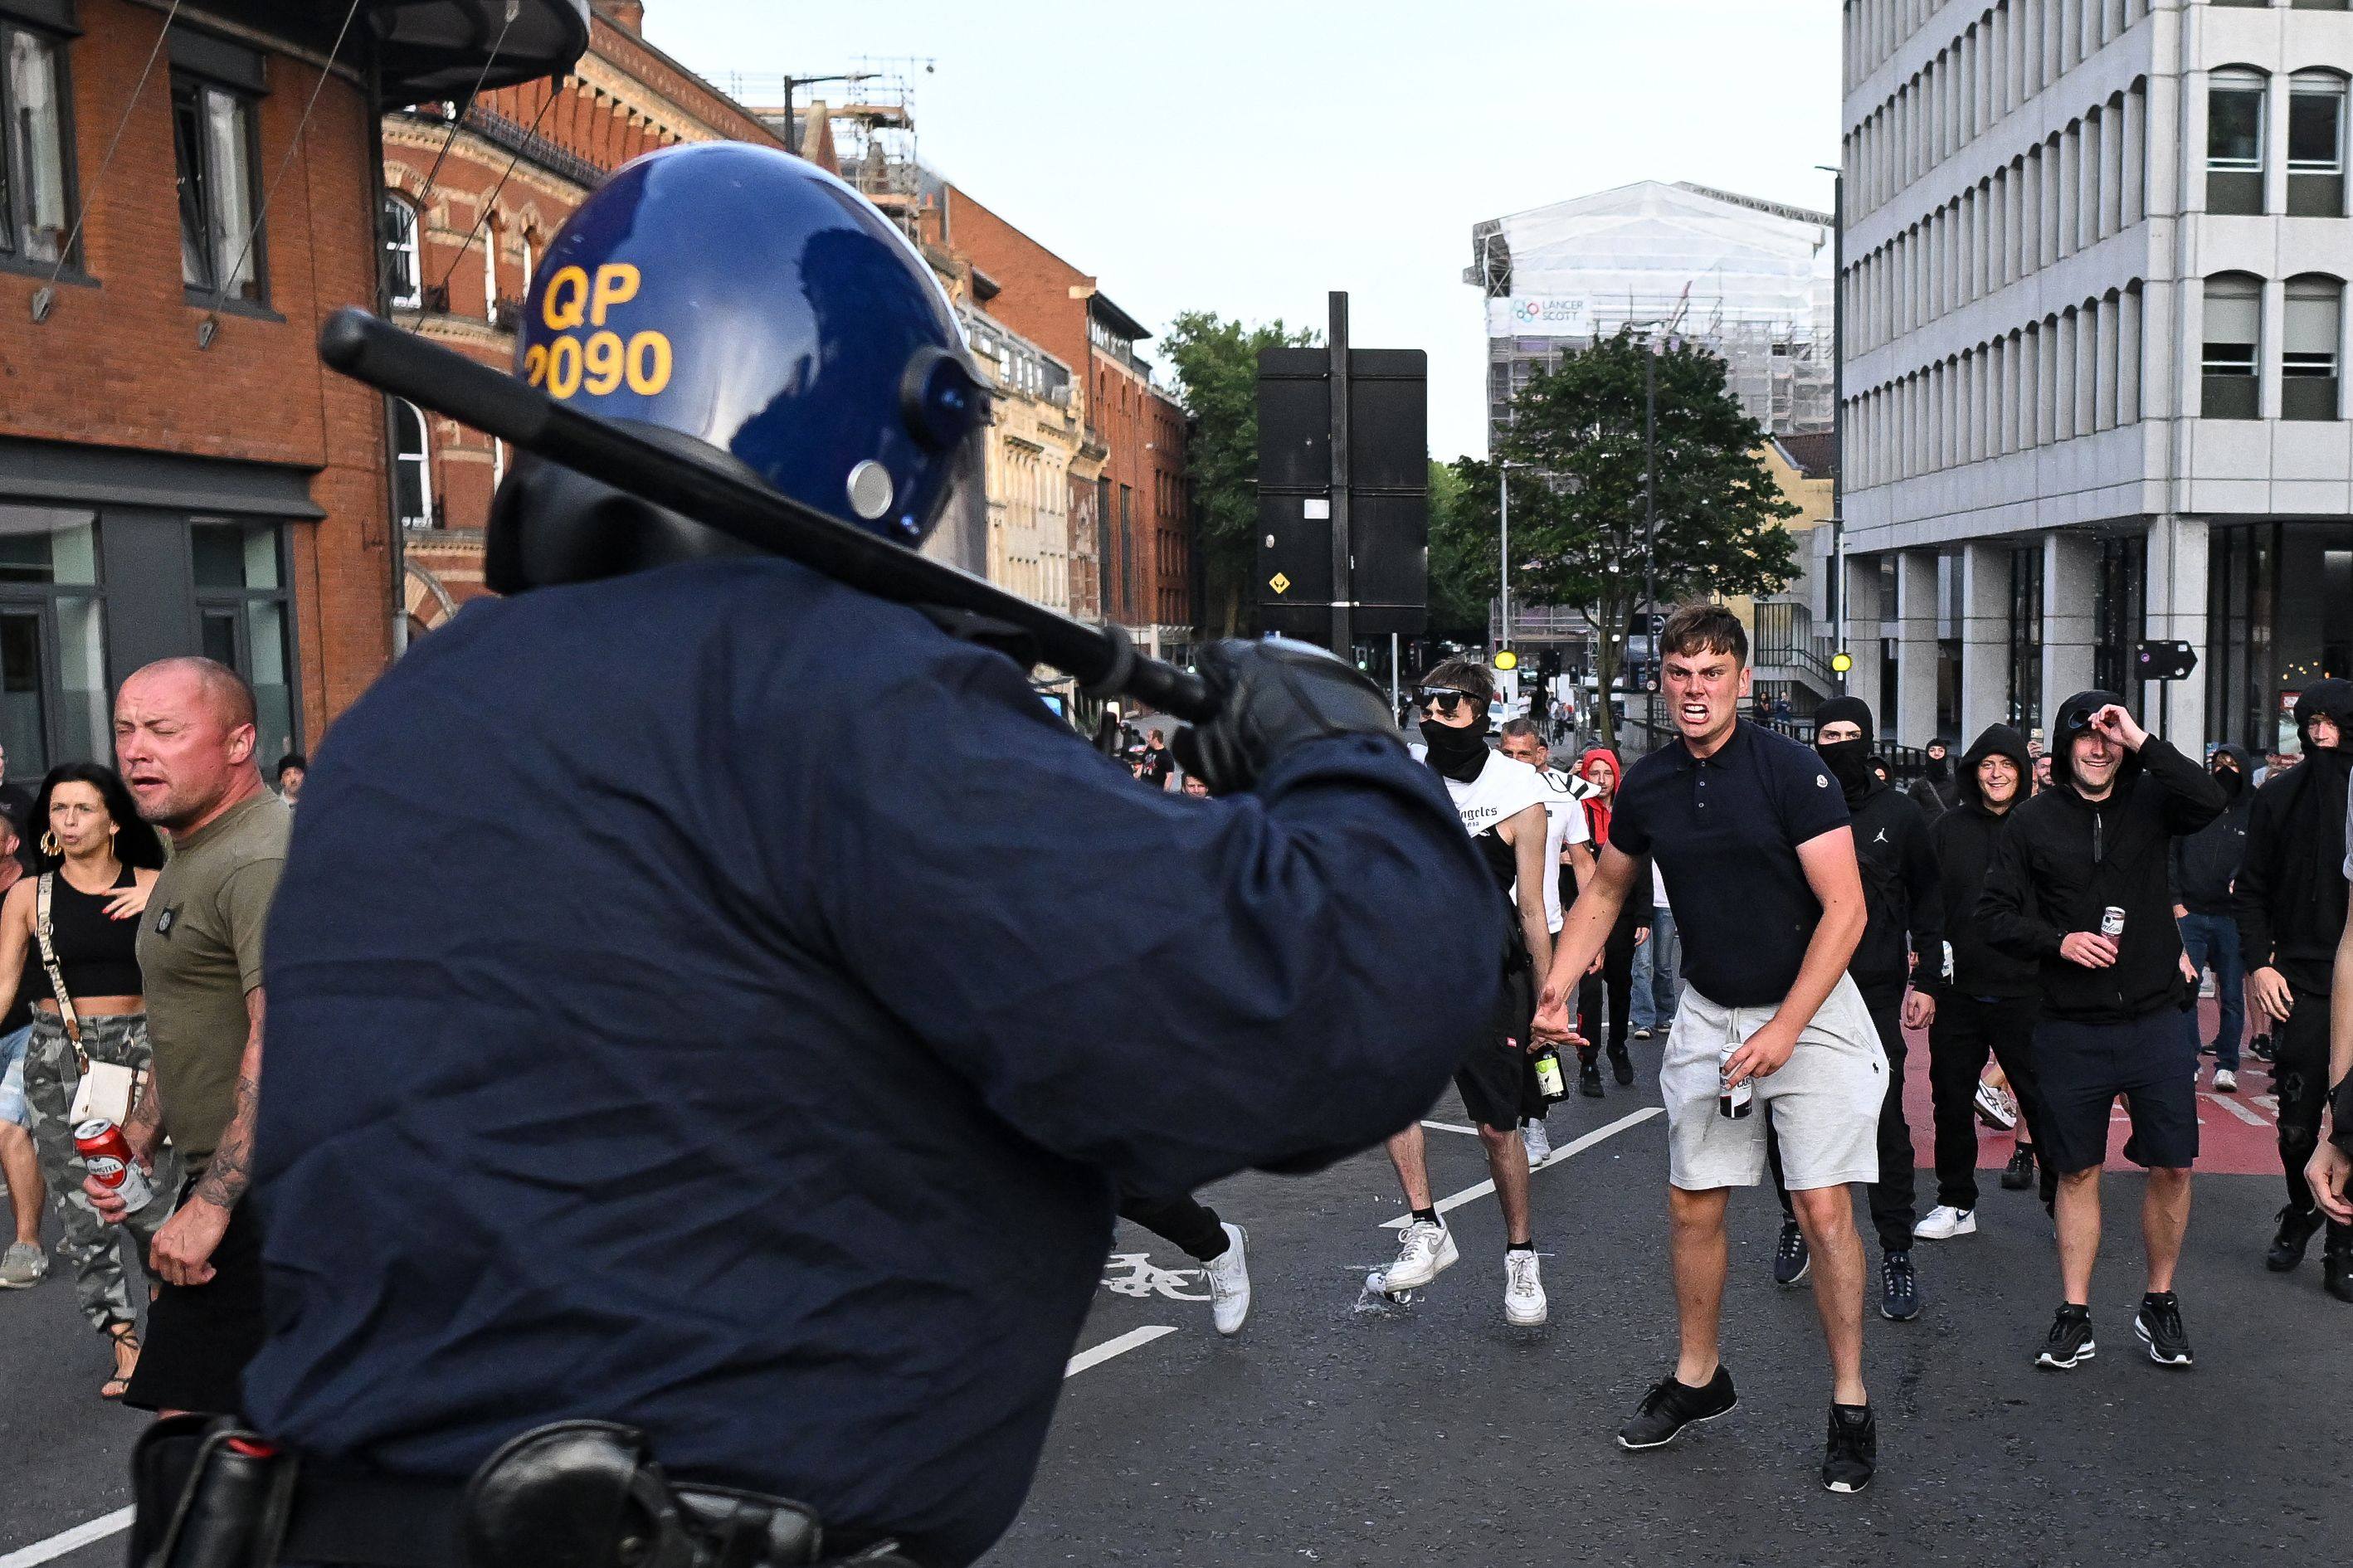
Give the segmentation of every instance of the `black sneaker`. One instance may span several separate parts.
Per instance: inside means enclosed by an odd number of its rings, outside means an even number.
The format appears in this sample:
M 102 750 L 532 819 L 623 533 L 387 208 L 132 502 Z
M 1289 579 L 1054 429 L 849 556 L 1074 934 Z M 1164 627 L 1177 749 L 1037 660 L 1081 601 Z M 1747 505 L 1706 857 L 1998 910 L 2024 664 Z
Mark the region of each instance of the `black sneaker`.
M 1784 1288 L 1793 1287 L 1804 1279 L 1810 1268 L 1810 1252 L 1801 1229 L 1794 1219 L 1784 1219 L 1779 1234 L 1773 1269 L 1776 1283 Z
M 2353 1245 L 2338 1246 L 2338 1231 L 2332 1230 L 2331 1238 L 2323 1254 L 2324 1291 L 2338 1300 L 2353 1303 Z
M 1714 1420 L 1736 1407 L 1736 1394 L 1729 1372 L 1721 1363 L 1706 1385 L 1696 1387 L 1682 1384 L 1672 1373 L 1657 1382 L 1645 1394 L 1635 1415 L 1619 1430 L 1618 1442 L 1630 1451 L 1654 1448 L 1672 1444 L 1686 1426 Z
M 2072 1369 L 2083 1362 L 2095 1359 L 2096 1348 L 2088 1307 L 2064 1303 L 2059 1308 L 2044 1346 L 2036 1358 L 2038 1365 L 2063 1370 Z
M 1883 1296 L 1882 1315 L 1890 1321 L 1907 1321 L 1916 1317 L 1921 1310 L 1916 1276 L 1909 1251 L 1887 1252 L 1883 1257 L 1882 1270 Z
M 2005 1190 L 2021 1191 L 2034 1186 L 2036 1175 L 2036 1159 L 2031 1144 L 2020 1143 L 2015 1147 L 2013 1154 L 2001 1173 L 2000 1184 Z
M 1605 1092 L 1597 1060 L 1588 1058 L 1581 1065 L 1578 1081 L 1578 1090 L 1582 1096 L 1589 1098 L 1602 1098 Z
M 2146 1295 L 2134 1321 L 2135 1331 L 2147 1346 L 2150 1360 L 2161 1365 L 2185 1367 L 2193 1365 L 2192 1352 L 2181 1320 L 2177 1295 L 2172 1291 Z
M 2278 1228 L 2265 1257 L 2265 1267 L 2273 1272 L 2288 1272 L 2299 1267 L 2305 1257 L 2311 1238 L 2325 1222 L 2317 1208 L 2300 1209 L 2289 1205 L 2278 1212 Z
M 2274 1052 L 2271 1036 L 2267 1033 L 2255 1036 L 2249 1046 L 2249 1053 L 2258 1059 L 2266 1062 L 2274 1061 Z
M 1622 1047 L 1610 1052 L 1610 1060 L 1616 1082 L 1621 1086 L 1631 1086 L 1635 1080 L 1634 1068 L 1630 1056 Z
M 1876 1460 L 1875 1415 L 1871 1407 L 1835 1405 L 1831 1405 L 1827 1450 L 1820 1475 L 1825 1488 L 1832 1492 L 1853 1493 L 1866 1489 L 1874 1476 Z

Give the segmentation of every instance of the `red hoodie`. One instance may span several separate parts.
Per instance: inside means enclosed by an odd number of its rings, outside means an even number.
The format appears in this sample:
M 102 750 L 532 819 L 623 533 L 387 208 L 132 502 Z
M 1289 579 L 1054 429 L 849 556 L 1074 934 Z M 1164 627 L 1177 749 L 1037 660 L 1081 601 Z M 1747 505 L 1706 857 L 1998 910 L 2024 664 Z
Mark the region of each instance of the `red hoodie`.
M 1617 753 L 1609 749 L 1597 746 L 1587 750 L 1580 758 L 1577 766 L 1578 776 L 1591 782 L 1588 768 L 1597 758 L 1609 763 L 1612 777 L 1609 794 L 1605 797 L 1589 800 L 1584 803 L 1596 853 L 1609 842 L 1609 830 L 1616 790 L 1624 783 L 1624 770 Z

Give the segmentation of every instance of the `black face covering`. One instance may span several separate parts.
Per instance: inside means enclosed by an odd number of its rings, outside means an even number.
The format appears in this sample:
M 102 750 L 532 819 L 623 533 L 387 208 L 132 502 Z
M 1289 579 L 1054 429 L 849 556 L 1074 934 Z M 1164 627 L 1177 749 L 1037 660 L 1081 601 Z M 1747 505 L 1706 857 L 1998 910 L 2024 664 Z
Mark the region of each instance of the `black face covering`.
M 1488 714 L 1480 710 L 1470 726 L 1453 727 L 1426 718 L 1419 724 L 1430 765 L 1443 776 L 1464 784 L 1475 780 L 1485 766 L 1488 751 L 1485 742 L 1489 725 Z
M 1926 758 L 1924 775 L 1933 783 L 1942 783 L 1947 780 L 1948 773 L 1949 757 L 1933 755 Z
M 1871 770 L 1869 742 L 1860 738 L 1817 743 L 1816 751 L 1852 803 L 1867 792 L 1877 780 Z
M 2235 799 L 2244 786 L 2244 781 L 2238 768 L 2227 766 L 2217 766 L 2212 770 L 2214 776 L 2222 788 L 2226 801 Z

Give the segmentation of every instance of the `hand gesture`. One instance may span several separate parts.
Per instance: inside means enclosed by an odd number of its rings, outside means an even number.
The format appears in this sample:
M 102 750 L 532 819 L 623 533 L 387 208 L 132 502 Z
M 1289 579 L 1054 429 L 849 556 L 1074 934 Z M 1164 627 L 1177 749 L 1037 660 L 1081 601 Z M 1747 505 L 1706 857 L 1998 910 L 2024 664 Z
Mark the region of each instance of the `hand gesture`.
M 151 886 L 141 886 L 134 881 L 133 885 L 114 890 L 109 898 L 104 911 L 109 920 L 135 920 L 142 913 L 147 903 Z
M 1568 1011 L 1566 994 L 1547 986 L 1540 997 L 1532 1027 L 1532 1044 L 1539 1046 L 1546 1043 L 1580 1047 L 1588 1043 L 1575 1032 Z
M 2122 705 L 2108 703 L 2094 713 L 2089 721 L 2091 727 L 2128 751 L 2137 752 L 2147 738 L 2147 732 Z
M 2339 1223 L 2353 1223 L 2353 1200 L 2348 1200 L 2348 1175 L 2353 1175 L 2353 1160 L 2332 1142 L 2321 1142 L 2306 1168 L 2305 1174 L 2318 1206 L 2331 1220 Z
M 1915 990 L 1906 996 L 1903 1006 L 1901 1022 L 1906 1029 L 1926 1029 L 1932 1025 L 1936 1011 L 1935 999 L 1926 993 Z
M 210 1282 L 216 1272 L 208 1261 L 226 1230 L 230 1212 L 200 1196 L 186 1203 L 157 1231 L 150 1246 L 150 1261 L 156 1273 L 174 1285 L 195 1286 Z
M 2113 966 L 2117 962 L 2117 945 L 2113 940 L 2093 931 L 2070 932 L 2062 939 L 2060 952 L 2062 957 L 2082 967 L 2098 969 Z

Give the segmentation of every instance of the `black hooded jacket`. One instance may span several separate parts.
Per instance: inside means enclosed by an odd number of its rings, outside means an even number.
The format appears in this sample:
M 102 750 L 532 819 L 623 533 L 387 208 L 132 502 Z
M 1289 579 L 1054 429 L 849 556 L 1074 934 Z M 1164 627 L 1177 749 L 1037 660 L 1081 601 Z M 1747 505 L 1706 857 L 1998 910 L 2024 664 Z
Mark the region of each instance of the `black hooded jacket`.
M 1867 776 L 1862 790 L 1849 789 L 1846 795 L 1866 906 L 1868 923 L 1849 964 L 1849 973 L 1866 997 L 1900 994 L 1912 973 L 1911 954 L 1918 952 L 1923 979 L 1941 968 L 1943 936 L 1936 863 L 1929 847 L 1927 818 L 1908 795 Z M 1823 703 L 1815 715 L 1817 724 L 1850 719 L 1862 727 L 1862 751 L 1868 755 L 1873 740 L 1870 710 L 1859 699 L 1841 698 Z
M 2254 795 L 2234 904 L 2245 968 L 2275 967 L 2296 991 L 2320 995 L 2330 992 L 2335 952 L 2348 918 L 2348 885 L 2343 874 L 2348 779 L 2353 779 L 2353 752 L 2318 750 L 2307 733 L 2312 718 L 2325 712 L 2338 721 L 2341 735 L 2353 738 L 2353 682 L 2330 679 L 2315 683 L 2299 697 L 2295 714 L 2304 740 L 2304 761 L 2292 771 L 2272 777 Z
M 2090 803 L 2072 784 L 2072 744 L 2086 715 L 2120 698 L 2089 690 L 2070 698 L 2056 712 L 2052 752 L 2053 787 L 2015 807 L 2000 838 L 1995 863 L 1978 910 L 1978 928 L 1997 949 L 2039 963 L 2046 1015 L 2062 1019 L 2098 1023 L 2127 1022 L 2179 1004 L 2181 945 L 2168 889 L 2169 839 L 2201 828 L 2223 810 L 2222 791 L 2206 772 L 2160 738 L 2149 737 L 2137 752 L 2126 752 L 2107 798 Z M 2106 968 L 2084 968 L 2060 955 L 2063 935 L 2098 931 L 2108 905 L 2126 912 L 2117 963 Z
M 2228 917 L 2233 913 L 2232 883 L 2239 874 L 2247 842 L 2249 822 L 2256 793 L 2252 784 L 2253 763 L 2250 753 L 2239 746 L 2225 743 L 2217 750 L 2237 760 L 2241 783 L 2235 793 L 2225 788 L 2226 805 L 2222 813 L 2196 834 L 2175 839 L 2170 849 L 2173 900 L 2193 914 Z
M 1978 920 L 1978 905 L 2010 812 L 1997 814 L 1985 805 L 1976 773 L 1979 763 L 1992 754 L 2007 755 L 2017 767 L 2020 783 L 2010 810 L 2024 803 L 2031 780 L 2031 757 L 2022 736 L 2010 726 L 1993 725 L 1985 730 L 1960 760 L 1956 778 L 1958 803 L 1932 824 L 1929 839 L 1937 867 L 1942 901 L 1944 939 L 1951 948 L 1953 974 L 1945 978 L 1940 963 L 1923 965 L 1932 994 L 2013 999 L 2037 995 L 2040 989 L 2039 965 L 1997 949 L 1987 941 Z

